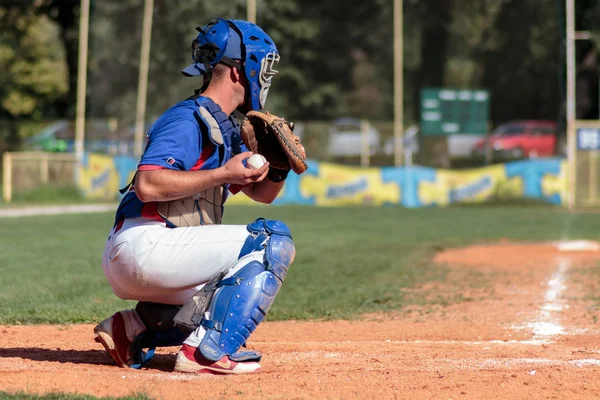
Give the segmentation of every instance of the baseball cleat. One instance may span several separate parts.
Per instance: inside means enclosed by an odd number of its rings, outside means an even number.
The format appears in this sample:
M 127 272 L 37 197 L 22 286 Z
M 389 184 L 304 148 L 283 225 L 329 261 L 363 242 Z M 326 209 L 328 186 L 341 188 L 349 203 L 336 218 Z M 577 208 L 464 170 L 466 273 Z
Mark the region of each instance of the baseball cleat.
M 218 361 L 212 361 L 203 357 L 198 348 L 185 344 L 184 343 L 177 356 L 174 370 L 178 372 L 193 373 L 231 374 L 239 374 L 254 373 L 260 371 L 260 363 L 253 361 L 248 361 L 238 362 L 230 360 L 226 355 Z
M 135 337 L 145 329 L 143 325 L 133 310 L 125 310 L 116 313 L 103 321 L 94 328 L 95 335 L 94 340 L 102 345 L 111 357 L 119 367 L 132 367 L 140 362 L 136 358 L 138 353 L 131 345 Z

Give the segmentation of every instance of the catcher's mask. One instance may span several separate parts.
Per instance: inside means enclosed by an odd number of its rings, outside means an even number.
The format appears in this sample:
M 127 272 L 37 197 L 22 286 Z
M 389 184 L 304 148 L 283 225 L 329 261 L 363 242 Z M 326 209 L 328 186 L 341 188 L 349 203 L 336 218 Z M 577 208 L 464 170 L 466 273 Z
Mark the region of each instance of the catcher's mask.
M 215 19 L 205 26 L 196 28 L 199 34 L 192 44 L 192 58 L 194 62 L 181 72 L 187 76 L 194 76 L 205 75 L 205 82 L 200 91 L 204 91 L 212 78 L 212 68 L 220 62 L 243 71 L 248 83 L 248 97 L 247 102 L 250 109 L 258 111 L 264 107 L 273 76 L 279 74 L 274 65 L 279 62 L 280 57 L 277 49 L 272 39 L 257 25 L 246 21 L 236 20 Z

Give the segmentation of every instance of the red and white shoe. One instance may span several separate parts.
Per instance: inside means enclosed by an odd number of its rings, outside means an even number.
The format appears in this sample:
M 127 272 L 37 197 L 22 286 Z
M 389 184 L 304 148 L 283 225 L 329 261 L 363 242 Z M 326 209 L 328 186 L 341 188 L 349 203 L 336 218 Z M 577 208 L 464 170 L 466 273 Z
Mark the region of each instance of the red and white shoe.
M 260 371 L 260 364 L 255 361 L 249 361 L 237 362 L 231 360 L 226 356 L 215 362 L 207 359 L 203 357 L 198 348 L 184 344 L 178 354 L 174 368 L 175 371 L 189 373 L 202 373 L 225 374 L 239 374 L 254 373 Z
M 131 344 L 136 336 L 145 331 L 145 326 L 137 314 L 134 310 L 124 310 L 116 313 L 103 321 L 94 328 L 95 335 L 94 340 L 102 345 L 111 357 L 119 367 L 131 367 L 140 361 L 135 359 L 137 355 L 137 350 L 131 348 Z

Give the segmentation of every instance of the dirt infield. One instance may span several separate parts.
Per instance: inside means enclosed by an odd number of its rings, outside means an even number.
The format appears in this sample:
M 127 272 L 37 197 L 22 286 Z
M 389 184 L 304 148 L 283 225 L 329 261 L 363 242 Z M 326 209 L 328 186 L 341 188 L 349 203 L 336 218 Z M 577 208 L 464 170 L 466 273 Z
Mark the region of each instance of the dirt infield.
M 171 372 L 177 348 L 162 349 L 148 368 L 140 371 L 121 369 L 111 365 L 104 352 L 92 339 L 92 326 L 0 326 L 0 390 L 37 393 L 71 392 L 118 396 L 142 392 L 159 399 L 206 398 L 338 398 L 343 399 L 366 398 L 451 398 L 455 399 L 558 398 L 562 399 L 600 397 L 600 329 L 590 296 L 598 289 L 597 275 L 586 273 L 588 267 L 600 266 L 600 251 L 560 252 L 551 244 L 500 244 L 448 250 L 437 255 L 434 261 L 452 266 L 446 279 L 462 284 L 432 283 L 417 289 L 450 297 L 461 296 L 465 301 L 449 306 L 414 307 L 387 315 L 366 316 L 359 321 L 309 322 L 266 322 L 260 326 L 248 345 L 264 352 L 262 373 L 248 376 L 189 375 Z M 494 284 L 479 285 L 481 279 Z

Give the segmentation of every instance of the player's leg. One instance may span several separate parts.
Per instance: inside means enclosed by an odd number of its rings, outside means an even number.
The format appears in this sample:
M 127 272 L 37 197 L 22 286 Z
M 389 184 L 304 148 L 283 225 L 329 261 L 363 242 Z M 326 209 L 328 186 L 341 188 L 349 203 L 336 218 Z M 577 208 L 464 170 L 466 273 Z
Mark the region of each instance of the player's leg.
M 187 336 L 173 324 L 173 318 L 179 310 L 179 306 L 142 302 L 138 302 L 135 309 L 122 310 L 114 314 L 97 325 L 94 329 L 95 341 L 101 344 L 117 365 L 121 367 L 140 368 L 146 364 L 153 356 L 155 347 L 179 346 Z M 149 349 L 147 353 L 144 349 Z
M 247 228 L 243 225 L 215 225 L 168 229 L 159 222 L 143 223 L 128 220 L 112 240 L 112 245 L 108 246 L 103 265 L 104 272 L 116 295 L 125 299 L 180 305 L 195 293 L 197 287 L 209 281 L 214 277 L 231 269 L 239 259 L 240 252 L 248 236 Z
M 218 284 L 207 310 L 199 310 L 199 325 L 187 339 L 178 355 L 175 367 L 176 371 L 187 372 L 246 373 L 255 372 L 259 369 L 260 353 L 251 351 L 237 352 L 267 314 L 295 257 L 295 249 L 288 227 L 280 221 L 259 219 L 248 226 L 250 234 L 241 253 L 242 257 Z
M 121 231 L 116 234 L 112 233 L 107 243 L 103 258 L 104 272 L 116 295 L 122 298 L 141 301 L 134 309 L 120 311 L 95 326 L 95 340 L 103 345 L 116 364 L 122 367 L 140 368 L 149 357 L 141 349 L 159 346 L 180 345 L 185 337 L 173 324 L 173 318 L 182 304 L 188 300 L 214 276 L 221 276 L 236 263 L 248 234 L 245 226 L 210 226 L 169 229 L 156 222 L 139 220 L 126 222 Z

